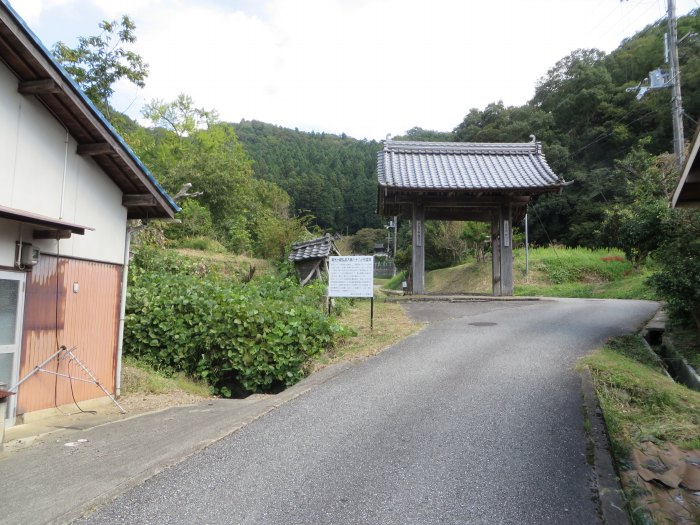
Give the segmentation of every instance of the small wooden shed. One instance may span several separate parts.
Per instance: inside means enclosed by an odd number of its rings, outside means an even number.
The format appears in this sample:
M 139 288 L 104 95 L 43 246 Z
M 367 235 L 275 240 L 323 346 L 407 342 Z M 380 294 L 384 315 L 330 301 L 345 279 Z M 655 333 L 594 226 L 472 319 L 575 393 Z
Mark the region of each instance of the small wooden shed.
M 333 241 L 333 238 L 329 233 L 321 237 L 308 241 L 293 244 L 291 252 L 288 258 L 295 264 L 298 278 L 302 286 L 306 285 L 310 280 L 321 278 L 321 272 L 328 272 L 328 258 L 332 255 L 340 255 Z

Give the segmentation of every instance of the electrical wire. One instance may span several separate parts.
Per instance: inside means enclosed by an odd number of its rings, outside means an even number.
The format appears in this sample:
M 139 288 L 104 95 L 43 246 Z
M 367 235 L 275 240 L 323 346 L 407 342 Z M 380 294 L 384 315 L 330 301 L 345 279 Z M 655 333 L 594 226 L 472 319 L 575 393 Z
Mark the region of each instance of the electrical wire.
M 57 388 L 59 375 L 60 363 L 64 358 L 59 350 L 67 348 L 60 345 L 58 333 L 59 321 L 59 308 L 60 286 L 59 274 L 60 258 L 60 240 L 56 238 L 56 253 L 55 274 L 56 278 L 55 295 L 55 325 L 54 332 L 56 348 L 59 352 L 56 357 L 56 365 L 54 387 L 54 408 L 58 410 L 64 416 L 70 415 L 59 408 L 57 401 Z M 96 414 L 96 411 L 85 410 L 80 407 L 75 397 L 73 385 L 73 377 L 71 373 L 71 365 L 75 362 L 72 356 L 66 363 L 66 371 L 69 380 L 71 395 L 74 404 L 81 413 L 89 413 Z
M 68 362 L 67 369 L 67 373 L 69 380 L 71 394 L 73 402 L 78 409 L 82 413 L 97 414 L 97 410 L 85 410 L 80 407 L 75 397 L 73 386 L 73 377 L 70 370 L 72 364 L 74 364 L 75 360 L 72 356 Z
M 631 15 L 635 12 L 639 12 L 639 8 L 643 6 L 636 2 L 630 4 L 632 10 L 624 13 L 618 18 L 611 17 L 621 7 L 617 5 L 604 16 L 601 19 L 601 21 L 594 25 L 589 32 L 595 35 L 595 37 L 606 35 L 616 28 L 622 27 L 623 22 L 628 29 L 624 32 L 629 32 L 630 28 L 639 20 L 648 13 L 648 9 L 637 15 L 635 19 L 631 21 Z M 665 18 L 665 14 L 635 34 L 637 36 L 651 29 L 659 22 Z
M 611 28 L 619 24 L 620 20 L 614 21 L 610 27 L 606 26 L 605 30 L 600 30 L 604 24 L 606 24 L 610 21 L 612 16 L 620 7 L 616 4 L 612 9 L 607 12 L 596 24 L 591 27 L 588 33 L 597 36 L 600 34 L 604 34 L 609 33 Z M 637 4 L 633 4 L 633 10 L 639 6 Z
M 602 134 L 595 138 L 594 140 L 572 153 L 572 156 L 578 155 L 581 152 L 615 133 L 615 131 L 611 131 Z M 639 117 L 626 123 L 627 125 L 635 123 L 643 119 L 656 113 L 656 111 L 651 110 Z M 614 122 L 614 126 L 615 125 L 623 121 L 625 117 L 624 116 Z
M 545 226 L 541 220 L 534 206 L 532 208 L 528 208 L 533 210 L 538 221 L 542 227 L 549 242 L 550 247 L 552 248 L 554 252 L 556 257 L 559 258 L 559 255 L 553 243 Z

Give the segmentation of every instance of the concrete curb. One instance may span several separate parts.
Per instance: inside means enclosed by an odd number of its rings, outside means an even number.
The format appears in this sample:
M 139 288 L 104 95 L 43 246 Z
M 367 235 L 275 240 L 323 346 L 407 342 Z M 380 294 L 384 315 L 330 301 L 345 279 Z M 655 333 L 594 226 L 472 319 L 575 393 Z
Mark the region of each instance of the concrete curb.
M 700 377 L 693 367 L 687 361 L 676 348 L 671 338 L 665 335 L 662 338 L 662 343 L 663 359 L 671 364 L 679 379 L 678 382 L 693 390 L 700 391 Z
M 506 296 L 452 295 L 404 295 L 400 296 L 388 296 L 384 298 L 384 302 L 394 302 L 398 303 L 405 302 L 448 302 L 452 303 L 459 302 L 517 302 L 540 301 L 540 297 L 512 296 Z
M 581 372 L 583 404 L 589 423 L 588 437 L 593 454 L 594 486 L 597 493 L 602 522 L 606 525 L 631 525 L 627 504 L 612 458 L 609 439 L 590 373 L 587 369 Z

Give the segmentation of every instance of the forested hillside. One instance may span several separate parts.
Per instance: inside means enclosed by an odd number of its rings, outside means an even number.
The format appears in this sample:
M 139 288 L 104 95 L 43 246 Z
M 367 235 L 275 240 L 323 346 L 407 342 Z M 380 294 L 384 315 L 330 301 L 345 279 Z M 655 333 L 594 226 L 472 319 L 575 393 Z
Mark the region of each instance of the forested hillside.
M 289 194 L 292 200 L 294 213 L 313 216 L 316 224 L 326 230 L 352 233 L 362 228 L 381 226 L 381 219 L 375 214 L 377 189 L 376 174 L 376 154 L 382 147 L 378 142 L 363 140 L 323 133 L 305 133 L 255 121 L 244 121 L 233 125 L 236 134 L 253 161 L 255 177 L 275 183 Z
M 561 195 L 540 197 L 532 209 L 532 239 L 543 244 L 556 240 L 569 245 L 594 246 L 615 245 L 619 243 L 609 214 L 614 205 L 631 203 L 636 185 L 652 164 L 658 169 L 661 184 L 652 191 L 666 193 L 675 182 L 672 165 L 656 155 L 673 151 L 671 117 L 670 89 L 650 90 L 638 101 L 635 92 L 627 92 L 625 88 L 637 86 L 654 69 L 664 66 L 664 38 L 666 20 L 645 29 L 608 55 L 596 50 L 576 50 L 556 63 L 538 83 L 533 99 L 522 107 L 505 107 L 500 103 L 494 103 L 482 110 L 472 109 L 454 131 L 454 141 L 526 141 L 532 133 L 542 142 L 545 154 L 554 171 L 575 183 Z M 686 139 L 693 136 L 700 110 L 700 39 L 695 33 L 700 32 L 700 17 L 696 11 L 678 20 L 679 38 L 688 35 L 679 47 Z
M 339 328 L 318 313 L 322 287 L 300 290 L 295 282 L 280 275 L 269 280 L 254 280 L 255 266 L 249 262 L 237 278 L 212 272 L 206 263 L 184 264 L 157 251 L 149 257 L 148 245 L 217 250 L 281 261 L 292 242 L 326 231 L 354 232 L 384 224 L 375 213 L 377 192 L 376 155 L 382 143 L 322 133 L 306 133 L 255 121 L 221 122 L 215 108 L 201 108 L 185 93 L 170 101 L 154 99 L 142 110 L 145 126 L 113 110 L 109 103 L 115 82 L 124 80 L 143 86 L 149 71 L 138 55 L 124 49 L 134 43 L 134 23 L 125 15 L 120 22 L 102 22 L 98 36 L 80 39 L 77 49 L 57 44 L 53 53 L 182 208 L 175 222 L 150 221 L 136 237 L 143 260 L 133 267 L 127 339 L 133 353 L 172 360 L 164 366 L 174 368 L 187 350 L 188 372 L 211 380 L 223 395 L 230 395 L 236 385 L 252 391 L 290 383 L 302 376 L 305 359 L 330 343 Z M 555 172 L 574 183 L 560 195 L 544 195 L 530 205 L 530 238 L 538 244 L 620 248 L 634 273 L 653 255 L 656 273 L 649 279 L 673 317 L 700 322 L 700 214 L 667 207 L 679 176 L 672 157 L 670 89 L 650 90 L 639 100 L 635 89 L 651 70 L 664 66 L 664 20 L 645 29 L 608 55 L 597 50 L 576 50 L 556 63 L 536 85 L 533 99 L 520 107 L 507 107 L 497 100 L 482 109 L 471 109 L 453 130 L 427 130 L 415 127 L 396 139 L 413 140 L 486 142 L 526 142 L 535 134 Z M 425 237 L 426 269 L 456 265 L 471 257 L 483 265 L 489 247 L 487 224 L 428 221 Z M 686 139 L 693 136 L 700 113 L 700 17 L 698 10 L 678 20 Z M 406 267 L 411 243 L 407 220 L 400 223 L 396 264 Z M 382 229 L 355 236 L 371 242 Z M 258 337 L 268 337 L 261 345 L 275 356 L 258 353 Z M 566 267 L 553 246 L 559 276 Z M 158 298 L 169 308 L 145 308 Z M 156 325 L 165 331 L 156 338 L 150 329 Z M 468 108 L 453 108 L 457 120 Z M 168 349 L 161 340 L 175 341 Z
M 252 251 L 261 256 L 276 256 L 307 227 L 352 233 L 364 228 L 380 227 L 384 221 L 376 215 L 376 154 L 382 143 L 323 133 L 302 132 L 256 121 L 228 124 L 219 120 L 215 109 L 198 108 L 185 93 L 173 101 L 153 100 L 142 112 L 151 123 L 146 128 L 110 109 L 108 102 L 111 85 L 119 76 L 106 75 L 106 87 L 91 81 L 90 68 L 104 71 L 102 49 L 109 37 L 116 38 L 117 24 L 98 38 L 84 39 L 77 50 L 55 47 L 58 58 L 81 82 L 117 128 L 170 194 L 177 192 L 182 183 L 191 182 L 197 197 L 183 200 L 182 226 L 169 226 L 164 233 L 170 238 L 204 237 L 213 235 L 232 252 Z M 616 246 L 641 259 L 653 246 L 640 247 L 645 235 L 654 238 L 654 214 L 662 199 L 667 201 L 678 175 L 668 154 L 672 149 L 670 89 L 649 90 L 639 101 L 633 89 L 655 69 L 664 66 L 664 35 L 667 23 L 663 19 L 626 41 L 610 55 L 596 50 L 575 50 L 555 64 L 537 84 L 533 99 L 521 107 L 507 107 L 497 100 L 482 109 L 471 109 L 453 130 L 426 130 L 415 127 L 399 138 L 409 140 L 489 142 L 528 141 L 533 133 L 542 144 L 547 158 L 554 171 L 575 183 L 559 195 L 544 195 L 531 205 L 531 239 L 542 245 L 556 242 L 574 246 Z M 700 17 L 697 10 L 678 20 L 679 45 L 686 138 L 693 136 L 700 109 Z M 644 227 L 642 232 L 632 229 L 632 214 Z M 94 39 L 104 44 L 91 51 L 90 44 Z M 454 108 L 455 115 L 464 114 L 465 108 Z M 132 81 L 143 83 L 145 72 Z
M 529 141 L 532 133 L 543 143 L 545 155 L 555 172 L 574 182 L 563 194 L 542 196 L 531 207 L 531 239 L 543 245 L 554 241 L 574 246 L 619 246 L 618 226 L 611 216 L 615 207 L 627 205 L 634 200 L 635 185 L 652 164 L 658 172 L 655 192 L 667 193 L 675 183 L 672 160 L 662 155 L 672 151 L 670 89 L 650 90 L 638 101 L 636 91 L 626 91 L 648 77 L 651 70 L 664 66 L 664 35 L 667 23 L 664 19 L 625 41 L 612 53 L 606 54 L 597 50 L 576 50 L 556 63 L 537 84 L 534 97 L 524 106 L 507 107 L 497 100 L 482 109 L 471 109 L 454 130 L 437 131 L 413 128 L 397 139 L 408 140 L 484 142 Z M 320 228 L 351 233 L 363 227 L 378 227 L 381 223 L 374 213 L 376 198 L 376 153 L 381 147 L 380 143 L 321 133 L 305 133 L 255 121 L 244 121 L 232 126 L 252 161 L 256 178 L 274 182 L 290 195 L 294 213 L 312 215 Z M 688 34 L 679 47 L 682 79 L 685 133 L 687 139 L 693 136 L 700 111 L 700 36 L 700 17 L 696 11 L 678 20 L 679 39 Z

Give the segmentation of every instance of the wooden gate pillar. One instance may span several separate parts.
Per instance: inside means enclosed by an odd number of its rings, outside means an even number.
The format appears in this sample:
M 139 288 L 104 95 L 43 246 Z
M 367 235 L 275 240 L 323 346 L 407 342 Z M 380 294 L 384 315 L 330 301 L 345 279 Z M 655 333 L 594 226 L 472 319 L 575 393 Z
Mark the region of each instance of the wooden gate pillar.
M 425 227 L 425 211 L 422 203 L 414 203 L 412 207 L 412 276 L 413 289 L 412 290 L 414 294 L 420 294 L 424 293 L 424 259 L 425 245 L 424 241 Z
M 500 216 L 501 216 L 500 224 L 501 232 L 501 295 L 506 296 L 512 296 L 514 291 L 513 286 L 513 277 L 512 222 L 512 206 L 509 204 L 504 204 L 501 208 Z
M 513 296 L 513 264 L 512 241 L 512 207 L 508 202 L 493 212 L 492 219 L 492 231 L 491 229 L 493 257 L 492 263 L 493 271 L 493 296 Z
M 492 258 L 492 296 L 501 296 L 501 270 L 500 221 L 500 209 L 496 209 L 491 211 L 491 236 Z

